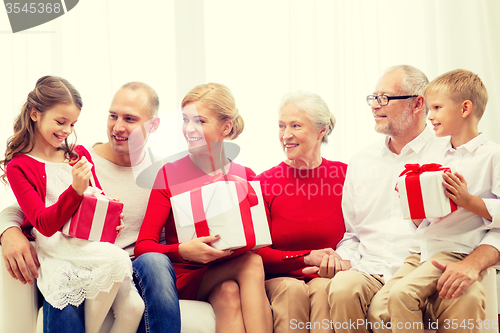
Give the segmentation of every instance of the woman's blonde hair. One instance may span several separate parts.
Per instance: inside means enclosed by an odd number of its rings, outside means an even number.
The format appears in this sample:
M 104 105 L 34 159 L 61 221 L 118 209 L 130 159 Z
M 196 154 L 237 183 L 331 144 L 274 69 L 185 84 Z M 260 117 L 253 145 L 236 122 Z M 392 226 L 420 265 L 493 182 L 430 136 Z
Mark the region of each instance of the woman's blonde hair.
M 42 114 L 58 104 L 74 104 L 77 108 L 81 110 L 83 104 L 82 99 L 78 91 L 66 80 L 62 78 L 53 76 L 44 76 L 37 80 L 35 87 L 28 95 L 27 99 L 22 108 L 21 112 L 14 122 L 14 135 L 7 140 L 7 146 L 5 154 L 5 159 L 0 161 L 0 168 L 4 172 L 0 178 L 3 183 L 7 184 L 6 171 L 7 164 L 18 154 L 31 152 L 34 147 L 35 141 L 35 123 L 31 118 L 31 112 L 33 109 Z M 64 151 L 67 158 L 71 160 L 77 159 L 78 155 L 73 151 L 75 144 L 69 145 L 66 138 L 64 143 L 61 147 Z
M 230 90 L 224 85 L 216 83 L 208 83 L 196 86 L 190 91 L 186 95 L 182 101 L 181 106 L 182 108 L 189 104 L 199 102 L 203 104 L 203 106 L 209 109 L 213 112 L 220 123 L 222 123 L 229 120 L 232 121 L 233 126 L 231 131 L 226 138 L 231 140 L 235 139 L 240 135 L 244 128 L 244 122 L 236 107 L 235 99 Z

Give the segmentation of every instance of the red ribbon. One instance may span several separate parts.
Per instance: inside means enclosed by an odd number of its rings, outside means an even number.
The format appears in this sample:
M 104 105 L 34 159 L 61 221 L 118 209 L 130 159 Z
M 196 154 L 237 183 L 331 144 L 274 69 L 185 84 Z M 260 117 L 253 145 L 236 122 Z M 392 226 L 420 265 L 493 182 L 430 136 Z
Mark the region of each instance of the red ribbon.
M 231 175 L 217 175 L 219 176 L 212 177 L 210 182 L 203 184 L 206 185 L 224 180 L 226 181 L 234 181 L 236 189 L 242 221 L 246 242 L 246 248 L 252 249 L 256 244 L 254 228 L 250 208 L 258 204 L 258 198 L 256 193 L 252 186 L 245 180 L 239 177 Z M 206 218 L 200 186 L 190 191 L 191 205 L 194 221 L 195 230 L 198 237 L 204 237 L 210 235 L 208 224 Z
M 451 172 L 451 169 L 436 163 L 432 163 L 430 164 L 425 164 L 421 166 L 418 164 L 406 164 L 405 169 L 400 175 L 400 177 L 406 174 L 405 181 L 406 189 L 411 219 L 421 219 L 426 217 L 425 212 L 421 187 L 419 177 L 423 172 L 436 171 Z M 457 210 L 456 204 L 450 199 L 451 211 Z

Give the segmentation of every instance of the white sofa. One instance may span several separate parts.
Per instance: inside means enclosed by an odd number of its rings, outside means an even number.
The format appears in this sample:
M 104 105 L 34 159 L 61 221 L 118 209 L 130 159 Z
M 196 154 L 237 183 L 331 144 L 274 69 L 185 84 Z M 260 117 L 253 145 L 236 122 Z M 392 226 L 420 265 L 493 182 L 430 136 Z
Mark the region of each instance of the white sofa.
M 2 259 L 0 270 L 0 333 L 43 333 L 43 310 L 38 308 L 38 294 L 35 285 L 24 285 L 10 276 L 5 267 Z M 180 300 L 181 316 L 181 333 L 215 333 L 215 316 L 211 306 L 208 302 Z M 104 333 L 108 333 L 113 321 L 113 315 L 109 313 L 100 332 Z M 0 259 L 2 256 L 1 245 L 0 247 Z
M 38 309 L 37 291 L 35 285 L 23 285 L 18 281 L 13 279 L 7 271 L 3 262 L 0 265 L 0 333 L 43 333 L 43 321 L 42 308 Z M 215 333 L 215 316 L 212 308 L 210 304 L 205 302 L 180 300 L 181 316 L 181 333 Z M 490 268 L 488 274 L 484 279 L 482 283 L 486 291 L 486 317 L 487 321 L 490 325 L 489 329 L 483 329 L 482 333 L 498 333 L 498 308 L 496 278 L 495 269 Z M 100 333 L 108 333 L 114 317 L 109 313 Z M 426 330 L 426 333 L 434 332 L 431 330 Z M 2 257 L 1 246 L 0 247 L 0 257 Z M 496 326 L 491 325 L 496 322 Z

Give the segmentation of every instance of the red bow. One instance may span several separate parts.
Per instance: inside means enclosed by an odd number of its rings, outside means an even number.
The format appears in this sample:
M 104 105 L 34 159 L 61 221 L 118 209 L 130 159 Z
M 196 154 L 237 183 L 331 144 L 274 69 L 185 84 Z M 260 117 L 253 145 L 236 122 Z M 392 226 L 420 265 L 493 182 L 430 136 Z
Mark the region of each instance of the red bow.
M 442 167 L 442 165 L 440 164 L 435 163 L 432 163 L 428 164 L 424 164 L 421 166 L 418 164 L 405 164 L 405 169 L 400 175 L 400 177 L 407 174 L 422 174 L 423 172 L 432 171 L 447 171 L 451 172 L 450 168 L 446 167 Z

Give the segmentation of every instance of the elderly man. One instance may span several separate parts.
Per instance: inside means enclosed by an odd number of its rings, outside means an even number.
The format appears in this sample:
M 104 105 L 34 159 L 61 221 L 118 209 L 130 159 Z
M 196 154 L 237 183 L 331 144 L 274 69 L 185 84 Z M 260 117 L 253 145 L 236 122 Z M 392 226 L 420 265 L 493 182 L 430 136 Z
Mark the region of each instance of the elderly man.
M 389 68 L 378 81 L 373 95 L 368 95 L 367 100 L 372 109 L 376 131 L 386 135 L 385 141 L 379 142 L 357 153 L 349 163 L 343 194 L 342 205 L 346 228 L 345 236 L 336 248 L 343 261 L 336 264 L 338 273 L 330 272 L 334 277 L 327 286 L 332 324 L 336 332 L 368 332 L 375 326 L 385 325 L 390 318 L 383 317 L 388 295 L 383 292 L 376 294 L 401 266 L 408 255 L 409 242 L 414 230 L 408 222 L 403 220 L 398 194 L 394 189 L 396 181 L 405 164 L 439 162 L 435 160 L 437 156 L 444 156 L 444 142 L 437 138 L 426 126 L 426 116 L 427 110 L 422 92 L 429 80 L 420 70 L 410 66 L 403 65 Z M 484 237 L 481 245 L 463 261 L 447 265 L 441 278 L 439 292 L 427 306 L 426 317 L 441 322 L 447 319 L 484 319 L 485 295 L 477 279 L 481 271 L 499 261 L 499 235 L 491 232 Z M 467 299 L 467 314 L 452 306 L 462 292 L 461 300 Z
M 96 167 L 97 175 L 104 191 L 108 196 L 117 197 L 124 203 L 124 223 L 126 227 L 115 244 L 128 251 L 132 257 L 135 244 L 142 223 L 149 198 L 150 190 L 136 185 L 134 174 L 149 167 L 153 156 L 146 156 L 144 145 L 150 133 L 154 132 L 159 126 L 158 110 L 160 102 L 155 91 L 145 83 L 132 82 L 124 85 L 116 93 L 110 107 L 107 125 L 108 142 L 95 144 L 89 151 Z M 176 276 L 169 258 L 162 254 L 150 253 L 133 260 L 134 281 L 145 302 L 146 307 L 143 319 L 138 332 L 180 332 L 180 313 L 176 285 Z M 11 275 L 23 283 L 34 283 L 32 276 L 38 278 L 36 252 L 19 228 L 23 214 L 17 206 L 10 206 L 0 214 L 0 238 L 5 262 Z M 85 332 L 84 317 L 84 307 L 67 306 L 62 310 L 55 309 L 48 303 L 44 301 L 44 332 Z M 137 133 L 142 133 L 142 137 L 136 137 Z

